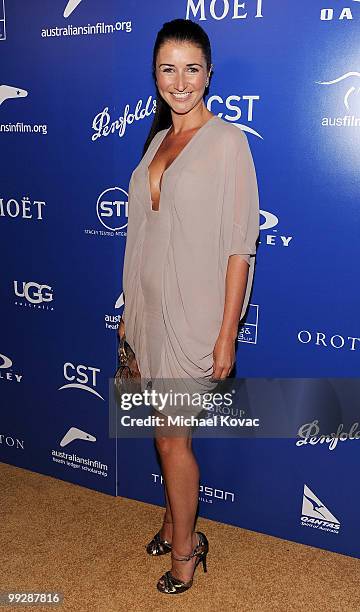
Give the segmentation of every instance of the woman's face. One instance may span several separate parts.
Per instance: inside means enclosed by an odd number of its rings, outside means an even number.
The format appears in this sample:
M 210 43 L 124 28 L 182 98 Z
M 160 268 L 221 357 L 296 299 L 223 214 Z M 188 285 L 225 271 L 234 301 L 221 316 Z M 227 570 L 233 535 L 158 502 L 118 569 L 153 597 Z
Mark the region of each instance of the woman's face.
M 205 85 L 208 75 L 207 66 L 201 48 L 189 43 L 181 43 L 172 41 L 168 41 L 162 45 L 159 49 L 156 60 L 156 80 L 158 89 L 160 94 L 174 112 L 181 114 L 186 113 L 196 106 L 203 97 L 205 89 Z

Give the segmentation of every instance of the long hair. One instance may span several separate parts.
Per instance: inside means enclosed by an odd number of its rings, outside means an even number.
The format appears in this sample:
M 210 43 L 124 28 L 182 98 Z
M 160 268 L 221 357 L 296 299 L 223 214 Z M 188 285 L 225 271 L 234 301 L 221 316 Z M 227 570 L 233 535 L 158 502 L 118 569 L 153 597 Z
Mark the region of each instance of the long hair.
M 152 75 L 156 86 L 156 61 L 158 52 L 161 46 L 168 41 L 191 43 L 201 48 L 209 70 L 211 63 L 211 48 L 208 36 L 201 26 L 195 22 L 187 19 L 179 19 L 165 22 L 159 31 L 156 38 L 153 51 L 152 66 Z M 142 155 L 144 155 L 157 132 L 163 129 L 169 128 L 172 124 L 170 107 L 163 99 L 156 88 L 156 110 L 150 130 L 143 149 Z M 208 88 L 206 88 L 204 94 L 206 93 Z

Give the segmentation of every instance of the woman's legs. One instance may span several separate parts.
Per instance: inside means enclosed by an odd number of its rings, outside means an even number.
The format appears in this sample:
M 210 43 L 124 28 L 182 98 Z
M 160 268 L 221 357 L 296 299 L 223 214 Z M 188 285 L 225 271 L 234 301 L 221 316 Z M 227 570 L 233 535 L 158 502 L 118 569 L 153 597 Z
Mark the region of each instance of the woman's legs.
M 172 551 L 176 557 L 190 554 L 198 542 L 197 537 L 194 532 L 195 519 L 198 505 L 199 489 L 199 468 L 191 447 L 191 429 L 175 427 L 170 435 L 164 435 L 164 427 L 156 429 L 155 438 L 156 446 L 159 452 L 163 476 L 166 488 L 166 495 L 169 503 L 168 512 L 165 516 L 171 516 L 173 523 L 172 540 Z M 192 577 L 196 556 L 187 562 L 183 561 L 172 560 L 172 574 L 179 579 L 187 581 Z
M 171 510 L 170 503 L 165 480 L 164 481 L 164 491 L 165 495 L 166 507 L 164 516 L 163 520 L 163 524 L 160 530 L 160 534 L 162 539 L 164 539 L 172 544 L 173 528 L 173 522 Z

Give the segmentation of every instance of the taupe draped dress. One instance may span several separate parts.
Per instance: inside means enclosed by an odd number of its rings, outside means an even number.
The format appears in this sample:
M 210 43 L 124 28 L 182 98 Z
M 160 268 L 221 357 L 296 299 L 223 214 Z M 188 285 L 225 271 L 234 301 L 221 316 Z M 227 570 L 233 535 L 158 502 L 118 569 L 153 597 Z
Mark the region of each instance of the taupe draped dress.
M 231 254 L 239 254 L 249 263 L 249 271 L 241 319 L 247 310 L 254 273 L 257 240 L 259 233 L 259 202 L 256 173 L 247 138 L 243 131 L 217 116 L 213 116 L 194 135 L 162 175 L 159 210 L 152 209 L 148 167 L 169 129 L 163 129 L 156 134 L 140 163 L 132 173 L 129 186 L 127 236 L 123 272 L 123 288 L 125 303 L 123 316 L 127 341 L 134 350 L 142 379 L 142 391 L 149 383 L 158 390 L 165 390 L 160 381 L 181 379 L 182 388 L 201 393 L 210 391 L 217 385 L 210 380 L 213 370 L 213 350 L 221 326 L 225 300 L 225 281 L 228 259 Z M 162 414 L 173 414 L 173 410 L 164 408 Z

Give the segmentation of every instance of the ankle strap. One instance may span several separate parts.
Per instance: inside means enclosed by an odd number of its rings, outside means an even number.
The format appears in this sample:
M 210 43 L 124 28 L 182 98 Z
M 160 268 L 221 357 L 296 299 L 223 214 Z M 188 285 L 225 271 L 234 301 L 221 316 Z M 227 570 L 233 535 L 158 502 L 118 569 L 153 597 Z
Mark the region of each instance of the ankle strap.
M 198 554 L 198 549 L 199 549 L 201 545 L 201 541 L 199 537 L 198 538 L 198 542 L 191 553 L 188 555 L 181 558 L 177 557 L 174 556 L 173 551 L 171 553 L 171 557 L 176 560 L 183 561 L 187 561 L 189 560 Z

